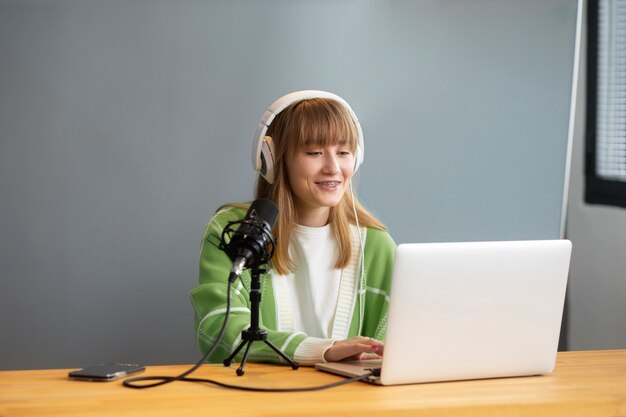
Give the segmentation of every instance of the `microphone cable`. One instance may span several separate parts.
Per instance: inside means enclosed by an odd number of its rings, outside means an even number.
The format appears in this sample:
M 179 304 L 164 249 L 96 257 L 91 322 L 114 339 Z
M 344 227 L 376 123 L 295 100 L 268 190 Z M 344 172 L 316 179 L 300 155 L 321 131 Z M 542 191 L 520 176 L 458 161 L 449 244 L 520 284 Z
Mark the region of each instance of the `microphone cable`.
M 194 365 L 188 370 L 177 376 L 161 376 L 135 377 L 123 380 L 123 385 L 128 388 L 141 389 L 150 388 L 170 383 L 176 381 L 183 381 L 187 379 L 186 377 L 198 369 L 210 355 L 212 355 L 218 346 L 222 339 L 229 319 L 231 302 L 231 289 L 233 280 L 229 279 L 227 286 L 227 296 L 225 317 L 216 340 L 213 345 L 203 357 Z M 134 384 L 140 381 L 159 381 L 147 384 Z
M 264 392 L 298 392 L 317 391 L 348 384 L 353 382 L 366 380 L 368 377 L 380 375 L 380 369 L 371 369 L 368 373 L 333 383 L 310 387 L 294 388 L 266 388 L 242 386 L 224 383 L 219 381 L 203 378 L 192 378 L 187 376 L 195 372 L 216 349 L 223 337 L 229 319 L 231 303 L 231 289 L 233 280 L 229 279 L 227 289 L 227 299 L 225 316 L 217 338 L 213 345 L 205 355 L 194 365 L 188 370 L 176 376 L 158 376 L 136 377 L 123 380 L 123 386 L 128 388 L 139 389 L 151 388 L 167 384 L 176 381 L 202 383 L 207 383 L 226 388 L 245 391 Z M 157 381 L 145 384 L 143 383 L 136 384 L 143 381 Z

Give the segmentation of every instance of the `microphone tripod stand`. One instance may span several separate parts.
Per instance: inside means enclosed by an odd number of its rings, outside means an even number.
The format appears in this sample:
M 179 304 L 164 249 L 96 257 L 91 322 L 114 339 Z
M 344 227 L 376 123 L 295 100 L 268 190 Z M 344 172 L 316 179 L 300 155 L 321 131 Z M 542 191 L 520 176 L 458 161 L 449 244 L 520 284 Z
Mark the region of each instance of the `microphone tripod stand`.
M 287 356 L 267 339 L 267 332 L 259 328 L 259 311 L 261 298 L 260 283 L 260 274 L 266 270 L 261 270 L 258 266 L 253 266 L 251 272 L 251 290 L 250 294 L 251 308 L 251 323 L 249 328 L 242 331 L 242 341 L 232 354 L 223 361 L 224 366 L 229 367 L 235 357 L 244 346 L 247 346 L 240 365 L 236 372 L 238 376 L 244 375 L 244 368 L 247 361 L 250 349 L 254 341 L 262 341 L 266 344 L 281 357 L 290 364 L 293 370 L 298 369 L 299 365 Z

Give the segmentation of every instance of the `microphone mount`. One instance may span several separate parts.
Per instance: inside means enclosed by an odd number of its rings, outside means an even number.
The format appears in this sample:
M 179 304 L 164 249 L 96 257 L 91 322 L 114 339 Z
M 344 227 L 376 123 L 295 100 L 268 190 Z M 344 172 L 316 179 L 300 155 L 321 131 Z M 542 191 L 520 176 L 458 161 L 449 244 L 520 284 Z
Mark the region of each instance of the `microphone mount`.
M 219 249 L 223 250 L 233 261 L 233 267 L 229 278 L 232 282 L 242 273 L 244 269 L 267 264 L 272 257 L 274 253 L 276 242 L 268 225 L 258 216 L 256 212 L 252 212 L 248 218 L 237 221 L 228 222 L 222 233 Z M 236 246 L 233 241 L 239 243 Z M 245 245 L 239 244 L 245 241 Z

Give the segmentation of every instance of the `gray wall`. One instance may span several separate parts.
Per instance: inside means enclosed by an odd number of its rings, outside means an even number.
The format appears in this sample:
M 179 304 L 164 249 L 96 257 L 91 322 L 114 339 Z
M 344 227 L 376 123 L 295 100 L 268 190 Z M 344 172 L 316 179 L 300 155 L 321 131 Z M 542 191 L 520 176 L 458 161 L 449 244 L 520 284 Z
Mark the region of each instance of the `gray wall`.
M 576 13 L 576 0 L 529 1 L 464 1 L 326 2 L 60 1 L 0 1 L 0 369 L 77 367 L 105 361 L 127 361 L 147 364 L 191 362 L 198 358 L 188 294 L 196 284 L 199 241 L 205 223 L 221 202 L 251 200 L 254 176 L 249 163 L 252 134 L 264 109 L 278 96 L 297 89 L 313 88 L 333 91 L 347 99 L 363 122 L 367 154 L 360 176 L 361 199 L 386 223 L 397 242 L 557 238 L 560 232 Z
M 584 174 L 586 75 L 586 46 L 583 50 L 579 89 L 575 133 L 573 145 L 572 169 L 568 211 L 567 236 L 574 242 L 569 281 L 569 301 L 570 311 L 568 323 L 568 348 L 573 350 L 626 348 L 626 253 L 626 209 L 599 205 L 589 205 L 584 203 Z

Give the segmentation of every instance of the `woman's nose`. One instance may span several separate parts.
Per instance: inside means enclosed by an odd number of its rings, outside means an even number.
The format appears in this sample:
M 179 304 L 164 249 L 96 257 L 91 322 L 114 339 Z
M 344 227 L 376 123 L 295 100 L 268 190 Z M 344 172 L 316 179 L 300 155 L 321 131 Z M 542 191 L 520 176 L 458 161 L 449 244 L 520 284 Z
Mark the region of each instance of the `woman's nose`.
M 324 168 L 325 172 L 332 174 L 334 174 L 340 172 L 339 163 L 338 158 L 333 154 L 327 154 L 325 160 Z

